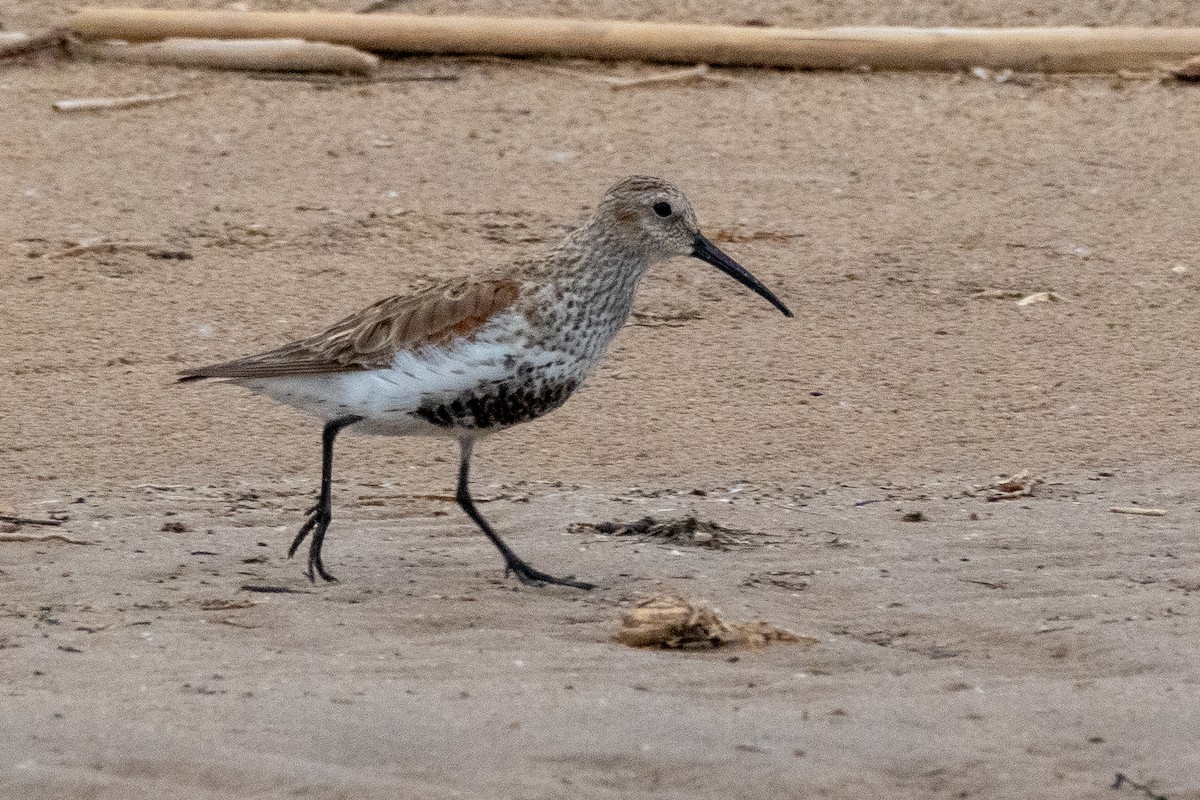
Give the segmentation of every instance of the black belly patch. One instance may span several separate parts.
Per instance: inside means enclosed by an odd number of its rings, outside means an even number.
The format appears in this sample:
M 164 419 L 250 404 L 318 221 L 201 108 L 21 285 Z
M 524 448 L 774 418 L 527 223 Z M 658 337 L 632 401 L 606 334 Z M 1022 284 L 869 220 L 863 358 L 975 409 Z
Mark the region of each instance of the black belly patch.
M 473 393 L 465 394 L 449 403 L 423 406 L 414 412 L 416 416 L 436 426 L 445 428 L 458 427 L 476 429 L 507 427 L 534 419 L 562 405 L 579 385 L 576 380 L 550 384 L 532 385 L 525 387 L 502 384 Z

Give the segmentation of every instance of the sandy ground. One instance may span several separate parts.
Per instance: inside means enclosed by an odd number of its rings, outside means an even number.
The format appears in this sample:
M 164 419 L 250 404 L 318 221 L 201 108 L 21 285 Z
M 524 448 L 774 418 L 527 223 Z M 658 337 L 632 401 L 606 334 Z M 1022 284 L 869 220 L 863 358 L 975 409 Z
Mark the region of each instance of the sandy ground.
M 416 58 L 389 63 L 387 75 L 451 79 L 329 86 L 234 75 L 36 60 L 0 66 L 4 137 L 0 151 L 0 377 L 0 513 L 69 519 L 62 527 L 8 526 L 0 535 L 0 794 L 24 797 L 778 798 L 1144 797 L 1142 789 L 1109 789 L 1118 771 L 1172 799 L 1200 798 L 1198 489 L 1196 199 L 1200 93 L 1146 79 L 1032 77 L 1002 84 L 958 76 L 727 71 L 739 82 L 624 91 L 519 64 Z M 171 386 L 175 370 L 276 345 L 429 277 L 464 274 L 537 251 L 578 221 L 609 184 L 629 173 L 663 174 L 686 188 L 707 230 L 799 312 L 790 322 L 698 261 L 667 263 L 644 281 L 638 315 L 582 394 L 552 416 L 486 443 L 475 468 L 484 511 L 535 566 L 597 581 L 596 592 L 521 588 L 502 578 L 496 553 L 449 501 L 455 456 L 442 442 L 343 438 L 327 561 L 343 582 L 312 587 L 283 552 L 316 486 L 318 429 L 309 419 L 224 386 Z M 1200 24 L 1194 5 L 1143 2 L 820 4 L 477 3 L 414 3 L 405 9 L 793 24 Z M 761 618 L 818 640 L 753 650 L 637 651 L 613 641 L 621 614 L 640 598 L 668 589 L 714 603 L 730 620 Z M 571 523 L 692 514 L 750 532 L 728 550 L 572 532 Z M 174 90 L 195 93 L 170 105 L 96 115 L 54 114 L 54 99 Z M 66 4 L 32 2 L 0 11 L 5 27 L 37 29 L 63 17 Z M 1043 480 L 1029 497 L 992 503 L 978 487 L 1022 469 Z M 153 248 L 49 258 L 95 236 Z M 654 66 L 575 64 L 577 70 L 634 76 Z M 1163 517 L 1113 515 L 1111 505 L 1163 508 Z M 1019 307 L 1016 299 L 1043 290 L 1062 300 Z

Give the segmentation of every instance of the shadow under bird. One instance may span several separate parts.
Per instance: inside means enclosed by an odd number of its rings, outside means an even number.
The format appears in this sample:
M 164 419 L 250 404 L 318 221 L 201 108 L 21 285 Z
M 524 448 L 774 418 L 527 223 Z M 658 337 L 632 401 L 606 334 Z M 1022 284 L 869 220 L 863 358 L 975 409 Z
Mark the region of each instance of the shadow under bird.
M 531 567 L 507 545 L 477 510 L 469 489 L 470 460 L 475 443 L 486 435 L 539 417 L 560 406 L 579 388 L 631 314 L 637 283 L 651 265 L 675 256 L 691 256 L 710 264 L 763 297 L 788 318 L 793 314 L 768 288 L 700 233 L 693 209 L 681 191 L 665 180 L 634 175 L 611 187 L 590 219 L 540 258 L 520 261 L 507 270 L 454 281 L 410 295 L 386 298 L 313 336 L 257 355 L 182 372 L 181 382 L 220 378 L 324 419 L 320 494 L 288 550 L 291 557 L 310 536 L 307 575 L 334 581 L 322 561 L 322 545 L 332 518 L 331 489 L 334 442 L 342 430 L 393 436 L 440 436 L 456 439 L 461 448 L 456 501 L 499 550 L 509 571 L 525 584 L 556 584 L 590 590 L 592 585 L 569 577 L 557 578 Z

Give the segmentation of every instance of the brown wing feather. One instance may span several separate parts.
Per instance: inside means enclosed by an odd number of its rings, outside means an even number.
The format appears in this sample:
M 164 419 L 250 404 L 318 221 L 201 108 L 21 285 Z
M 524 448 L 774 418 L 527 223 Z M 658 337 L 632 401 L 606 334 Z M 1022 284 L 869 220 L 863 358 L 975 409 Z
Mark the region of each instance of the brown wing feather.
M 390 297 L 340 321 L 321 333 L 264 353 L 182 372 L 181 382 L 209 378 L 266 378 L 357 371 L 387 367 L 399 351 L 449 341 L 455 338 L 470 335 L 496 314 L 508 308 L 517 298 L 519 287 L 512 279 L 471 279 L 429 289 L 414 295 Z

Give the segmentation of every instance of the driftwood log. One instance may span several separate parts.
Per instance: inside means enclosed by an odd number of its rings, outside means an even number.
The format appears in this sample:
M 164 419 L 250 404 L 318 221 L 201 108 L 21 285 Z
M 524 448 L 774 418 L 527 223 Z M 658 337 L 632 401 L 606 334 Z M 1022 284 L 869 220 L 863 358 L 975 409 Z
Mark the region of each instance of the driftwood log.
M 85 40 L 153 41 L 175 37 L 230 39 L 290 38 L 328 42 L 373 51 L 434 54 L 486 54 L 512 56 L 555 56 L 618 60 L 627 59 L 676 63 L 830 69 L 864 68 L 939 70 L 958 70 L 977 66 L 1030 71 L 1101 72 L 1151 69 L 1200 55 L 1200 28 L 1088 28 L 924 29 L 881 27 L 832 28 L 823 30 L 587 20 L 417 16 L 383 14 L 205 11 L 85 8 L 72 17 L 71 26 Z

